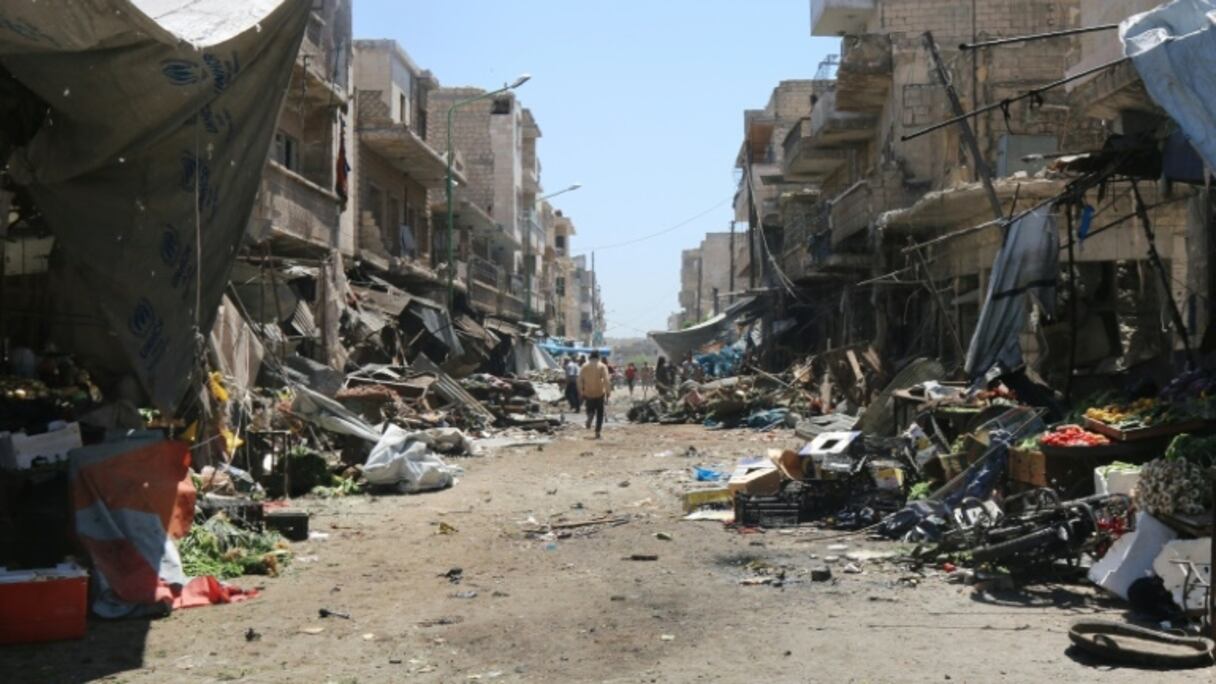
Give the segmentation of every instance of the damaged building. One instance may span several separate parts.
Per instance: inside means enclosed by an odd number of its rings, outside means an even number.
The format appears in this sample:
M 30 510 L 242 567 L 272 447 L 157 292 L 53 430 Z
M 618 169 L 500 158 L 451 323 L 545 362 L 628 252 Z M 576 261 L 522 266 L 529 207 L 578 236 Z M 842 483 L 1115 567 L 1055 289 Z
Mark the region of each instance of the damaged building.
M 793 332 L 774 336 L 766 353 L 771 367 L 780 368 L 799 355 L 870 346 L 890 371 L 921 355 L 941 359 L 948 367 L 963 368 L 977 332 L 1009 224 L 1044 206 L 1059 233 L 1050 301 L 1032 303 L 1017 338 L 1023 361 L 1032 375 L 1101 387 L 1115 372 L 1156 373 L 1173 355 L 1200 348 L 1209 320 L 1211 283 L 1207 272 L 1209 208 L 1199 157 L 1179 129 L 1147 93 L 1132 62 L 1123 58 L 1111 23 L 1156 6 L 1154 2 L 974 2 L 811 1 L 811 35 L 839 37 L 839 51 L 823 60 L 812 78 L 778 83 L 765 109 L 744 111 L 744 136 L 739 155 L 735 218 L 746 225 L 739 286 L 769 299 L 767 319 Z M 684 252 L 680 324 L 707 308 L 705 294 L 695 291 L 698 249 Z M 1078 31 L 1038 40 L 1007 39 L 1105 25 L 1108 31 Z

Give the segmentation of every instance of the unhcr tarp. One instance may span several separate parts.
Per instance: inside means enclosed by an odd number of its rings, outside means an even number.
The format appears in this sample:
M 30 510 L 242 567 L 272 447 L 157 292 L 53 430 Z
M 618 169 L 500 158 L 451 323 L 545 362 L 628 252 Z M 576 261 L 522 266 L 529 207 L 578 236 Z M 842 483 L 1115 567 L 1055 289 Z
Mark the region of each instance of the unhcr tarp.
M 1216 91 L 1212 81 L 1216 68 L 1216 0 L 1176 0 L 1150 11 L 1130 17 L 1121 23 L 1119 31 L 1126 55 L 1131 58 L 1149 94 L 1176 122 L 1210 168 L 1216 168 Z
M 164 411 L 174 410 L 195 375 L 199 331 L 210 331 L 238 244 L 245 230 L 311 4 L 306 0 L 91 0 L 87 2 L 6 2 L 0 5 L 0 64 L 50 107 L 36 135 L 7 161 L 12 178 L 29 188 L 54 233 L 68 268 L 77 276 L 109 324 L 154 403 Z

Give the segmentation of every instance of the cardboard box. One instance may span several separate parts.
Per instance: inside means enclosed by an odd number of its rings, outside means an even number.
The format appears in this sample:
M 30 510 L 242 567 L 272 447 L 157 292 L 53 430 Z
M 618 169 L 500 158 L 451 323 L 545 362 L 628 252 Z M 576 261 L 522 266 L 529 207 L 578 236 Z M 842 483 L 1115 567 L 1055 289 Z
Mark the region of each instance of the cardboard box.
M 83 446 L 79 424 L 74 422 L 65 425 L 59 429 L 31 436 L 24 433 L 0 433 L 0 468 L 11 470 L 19 470 L 28 469 L 37 465 L 45 465 L 67 460 L 69 451 Z
M 741 492 L 754 495 L 775 494 L 779 491 L 783 476 L 780 470 L 770 462 L 766 462 L 752 466 L 743 467 L 742 473 L 738 467 L 728 482 L 728 488 L 732 495 Z
M 0 644 L 29 643 L 84 638 L 86 631 L 88 573 L 74 563 L 64 563 L 55 568 L 7 571 L 0 567 Z
M 733 492 L 727 488 L 702 489 L 686 492 L 682 496 L 683 509 L 687 514 L 707 505 L 716 504 L 730 505 L 733 500 Z

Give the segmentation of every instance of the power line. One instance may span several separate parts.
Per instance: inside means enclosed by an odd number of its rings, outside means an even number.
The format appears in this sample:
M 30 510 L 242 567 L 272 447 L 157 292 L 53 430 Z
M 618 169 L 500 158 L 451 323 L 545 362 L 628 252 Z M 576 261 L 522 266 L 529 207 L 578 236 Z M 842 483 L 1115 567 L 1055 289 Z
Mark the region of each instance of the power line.
M 716 203 L 707 209 L 693 216 L 660 231 L 621 242 L 581 249 L 582 253 L 611 249 L 630 245 L 645 241 L 671 232 L 701 218 L 733 200 L 733 195 Z

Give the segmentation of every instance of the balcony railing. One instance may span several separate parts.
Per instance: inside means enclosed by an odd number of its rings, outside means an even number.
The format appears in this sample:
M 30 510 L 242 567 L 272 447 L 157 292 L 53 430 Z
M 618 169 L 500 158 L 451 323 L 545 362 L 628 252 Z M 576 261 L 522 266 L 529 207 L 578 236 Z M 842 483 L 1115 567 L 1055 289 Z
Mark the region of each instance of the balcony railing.
M 337 247 L 339 224 L 339 198 L 333 193 L 275 162 L 267 162 L 262 178 L 261 187 L 253 215 L 255 221 L 263 222 L 270 227 L 272 234 L 296 238 L 320 247 Z

